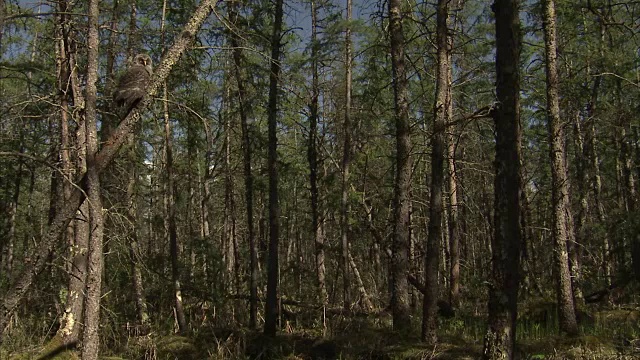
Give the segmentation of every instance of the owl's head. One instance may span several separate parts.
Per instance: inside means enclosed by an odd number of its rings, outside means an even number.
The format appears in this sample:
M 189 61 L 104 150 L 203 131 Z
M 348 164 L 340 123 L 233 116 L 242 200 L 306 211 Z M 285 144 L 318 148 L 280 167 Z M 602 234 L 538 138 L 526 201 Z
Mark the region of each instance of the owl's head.
M 151 74 L 152 68 L 152 61 L 149 55 L 145 54 L 137 54 L 134 58 L 133 64 L 135 65 L 139 65 L 144 66 Z

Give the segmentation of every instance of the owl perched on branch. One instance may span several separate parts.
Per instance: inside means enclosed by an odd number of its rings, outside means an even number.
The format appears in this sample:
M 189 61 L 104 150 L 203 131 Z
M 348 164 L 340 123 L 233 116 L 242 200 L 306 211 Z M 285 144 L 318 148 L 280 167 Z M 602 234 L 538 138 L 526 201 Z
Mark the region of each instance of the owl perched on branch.
M 125 115 L 129 113 L 134 106 L 141 100 L 146 93 L 146 89 L 149 84 L 152 73 L 152 62 L 150 56 L 146 54 L 137 54 L 132 63 L 119 79 L 116 89 L 113 94 L 113 100 L 118 110 L 123 111 Z

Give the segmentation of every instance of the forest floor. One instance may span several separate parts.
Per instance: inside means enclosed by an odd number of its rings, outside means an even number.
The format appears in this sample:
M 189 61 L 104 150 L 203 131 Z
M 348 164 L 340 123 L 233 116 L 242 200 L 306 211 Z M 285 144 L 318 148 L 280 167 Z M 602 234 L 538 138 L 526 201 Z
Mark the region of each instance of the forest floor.
M 440 342 L 436 347 L 419 342 L 420 331 L 418 318 L 413 332 L 402 334 L 391 331 L 391 317 L 385 313 L 372 316 L 350 316 L 340 315 L 325 319 L 324 325 L 301 327 L 299 321 L 286 322 L 276 339 L 268 338 L 259 333 L 240 329 L 204 327 L 194 330 L 187 336 L 168 335 L 152 332 L 143 336 L 128 336 L 122 339 L 104 340 L 111 342 L 102 352 L 104 360 L 137 359 L 148 360 L 261 359 L 314 360 L 345 359 L 399 360 L 404 359 L 478 359 L 481 355 L 485 316 L 458 315 L 440 320 Z M 558 336 L 554 305 L 544 302 L 522 308 L 518 326 L 517 359 L 640 359 L 640 310 L 628 308 L 595 309 L 589 313 L 581 312 L 581 335 L 576 337 Z M 48 346 L 32 347 L 28 349 L 0 349 L 0 358 L 12 360 L 40 359 L 79 360 L 78 353 L 66 350 L 51 357 L 45 349 L 51 347 L 49 342 Z

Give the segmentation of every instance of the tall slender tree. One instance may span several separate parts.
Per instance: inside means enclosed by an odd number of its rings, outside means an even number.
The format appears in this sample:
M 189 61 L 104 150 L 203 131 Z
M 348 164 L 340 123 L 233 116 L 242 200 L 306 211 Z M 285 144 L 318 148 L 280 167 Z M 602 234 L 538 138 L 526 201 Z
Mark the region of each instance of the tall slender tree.
M 483 359 L 513 359 L 516 336 L 517 303 L 519 283 L 519 267 L 521 234 L 520 229 L 519 199 L 520 183 L 520 98 L 520 62 L 521 40 L 519 12 L 519 0 L 495 0 L 492 7 L 495 14 L 496 42 L 496 88 L 497 104 L 493 112 L 496 136 L 495 183 L 494 187 L 495 195 L 494 236 L 492 240 L 492 269 L 489 290 L 489 309 L 487 329 L 484 341 Z
M 405 65 L 403 22 L 402 2 L 398 0 L 389 0 L 389 31 L 394 91 L 396 138 L 396 170 L 393 205 L 393 231 L 392 258 L 391 262 L 392 284 L 391 304 L 393 319 L 393 327 L 397 330 L 405 330 L 411 327 L 408 287 L 410 230 L 410 182 L 411 170 L 409 109 L 408 100 L 408 86 Z
M 278 111 L 278 90 L 281 66 L 280 62 L 283 19 L 283 0 L 276 0 L 274 10 L 274 19 L 271 42 L 268 112 L 268 163 L 267 163 L 269 179 L 269 237 L 267 279 L 267 296 L 265 306 L 265 318 L 264 331 L 265 335 L 273 337 L 276 333 L 278 309 L 278 295 L 277 291 L 279 272 L 278 255 L 279 245 L 279 218 L 280 212 L 278 186 L 277 155 L 277 133 Z
M 569 185 L 565 161 L 566 157 L 564 129 L 560 119 L 560 113 L 558 87 L 557 54 L 555 0 L 543 0 L 544 12 L 543 16 L 544 26 L 547 89 L 547 113 L 550 148 L 552 183 L 552 204 L 553 208 L 552 223 L 552 235 L 554 251 L 554 261 L 560 330 L 574 336 L 578 333 L 569 262 L 568 247 L 569 231 L 573 231 L 573 221 L 570 216 Z
M 349 292 L 350 283 L 349 266 L 349 231 L 350 233 L 349 218 L 350 207 L 349 204 L 350 172 L 352 152 L 351 146 L 352 130 L 351 120 L 352 84 L 352 46 L 351 31 L 352 11 L 352 0 L 347 0 L 346 9 L 345 53 L 345 103 L 343 128 L 344 134 L 342 165 L 341 194 L 340 224 L 342 256 L 341 262 L 343 273 L 343 305 L 346 310 L 350 307 Z
M 87 199 L 89 206 L 89 219 L 90 231 L 88 257 L 88 262 L 83 335 L 82 358 L 88 360 L 98 360 L 100 337 L 99 331 L 100 317 L 100 304 L 102 284 L 102 276 L 104 264 L 103 249 L 103 221 L 100 178 L 96 156 L 98 152 L 97 115 L 96 107 L 97 99 L 98 59 L 99 40 L 98 27 L 99 9 L 97 0 L 91 0 L 88 7 L 87 70 L 87 80 L 85 94 L 86 103 L 85 108 L 86 143 L 87 159 Z
M 425 276 L 426 282 L 423 306 L 422 339 L 427 342 L 436 344 L 437 340 L 437 302 L 439 293 L 438 278 L 438 261 L 440 250 L 440 240 L 442 236 L 444 173 L 445 141 L 445 128 L 451 107 L 450 85 L 450 51 L 448 29 L 448 20 L 449 0 L 438 0 L 436 18 L 437 59 L 436 90 L 435 103 L 433 108 L 434 116 L 434 124 L 432 137 L 430 206 L 427 245 L 426 244 Z
M 309 173 L 311 205 L 311 219 L 312 237 L 314 238 L 317 279 L 320 296 L 322 304 L 327 305 L 329 300 L 325 280 L 325 265 L 324 234 L 322 230 L 322 224 L 319 197 L 318 178 L 318 131 L 319 109 L 319 98 L 320 94 L 318 69 L 319 65 L 319 47 L 317 15 L 318 9 L 316 0 L 312 0 L 311 5 L 312 27 L 311 50 L 312 92 L 309 105 L 309 134 L 307 154 L 309 165 Z
M 74 46 L 71 45 L 73 35 L 68 14 L 68 3 L 60 0 L 57 5 L 59 10 L 57 31 L 60 37 L 56 44 L 58 56 L 60 101 L 61 107 L 60 117 L 61 123 L 61 158 L 64 170 L 67 177 L 63 185 L 64 201 L 69 198 L 72 190 L 70 180 L 74 179 L 74 173 L 82 174 L 86 172 L 86 130 L 83 116 L 71 116 L 77 112 L 72 111 L 73 107 L 78 106 L 84 103 L 84 97 L 73 84 L 78 84 L 77 72 L 72 71 L 72 67 L 75 62 Z M 65 310 L 61 320 L 57 335 L 63 344 L 69 344 L 79 340 L 82 329 L 82 316 L 84 308 L 89 231 L 87 214 L 88 210 L 86 202 L 78 212 L 74 221 L 67 229 L 66 234 L 71 260 Z M 71 171 L 71 163 L 70 154 L 65 154 L 71 147 L 69 123 L 75 122 L 75 160 L 74 171 Z
M 254 329 L 257 325 L 258 287 L 257 249 L 255 236 L 254 215 L 254 192 L 253 188 L 254 178 L 251 165 L 252 159 L 252 151 L 249 130 L 249 122 L 248 115 L 249 107 L 249 99 L 246 88 L 246 77 L 242 61 L 243 58 L 240 35 L 239 37 L 237 2 L 229 2 L 229 16 L 234 28 L 230 33 L 234 65 L 234 73 L 237 86 L 238 106 L 240 119 L 242 138 L 243 166 L 244 176 L 246 211 L 247 233 L 249 248 L 249 287 L 250 291 L 249 310 L 249 326 Z
M 173 140 L 173 134 L 168 104 L 168 98 L 167 83 L 165 82 L 162 87 L 163 95 L 163 104 L 165 164 L 166 186 L 164 194 L 165 218 L 164 220 L 167 239 L 168 237 L 171 265 L 171 276 L 173 287 L 173 298 L 175 315 L 179 333 L 185 333 L 187 330 L 186 317 L 184 311 L 180 278 L 181 273 L 179 253 L 180 249 L 177 228 L 176 199 L 176 187 L 174 175 Z M 163 3 L 161 27 L 161 41 L 163 48 L 165 45 L 165 24 L 167 5 L 166 0 Z
M 448 228 L 450 254 L 449 273 L 449 303 L 452 308 L 458 308 L 460 301 L 460 269 L 461 255 L 460 251 L 461 247 L 462 233 L 460 229 L 459 213 L 460 201 L 459 182 L 456 157 L 456 150 L 458 146 L 456 136 L 456 125 L 452 123 L 453 109 L 453 97 L 452 90 L 453 76 L 452 51 L 454 40 L 453 34 L 456 30 L 448 31 L 447 32 L 447 54 L 448 66 L 447 70 L 448 76 L 448 97 L 446 115 L 446 121 L 448 125 L 446 132 L 447 161 L 448 169 L 447 175 L 448 183 Z M 458 0 L 453 2 L 449 9 L 456 9 L 453 16 L 451 10 L 448 11 L 449 18 L 455 27 L 457 20 L 457 14 L 461 11 L 464 6 L 464 0 Z

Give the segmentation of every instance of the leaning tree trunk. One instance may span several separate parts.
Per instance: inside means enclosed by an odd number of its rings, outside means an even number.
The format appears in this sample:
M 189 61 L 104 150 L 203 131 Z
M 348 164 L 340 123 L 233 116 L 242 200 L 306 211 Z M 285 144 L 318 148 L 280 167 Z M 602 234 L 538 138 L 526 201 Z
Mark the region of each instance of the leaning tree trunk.
M 567 174 L 565 161 L 566 153 L 564 144 L 565 140 L 564 131 L 560 118 L 557 63 L 555 0 L 544 0 L 544 28 L 547 86 L 547 109 L 551 164 L 552 184 L 552 203 L 553 207 L 552 224 L 552 230 L 554 262 L 560 330 L 570 335 L 576 335 L 578 331 L 576 319 L 568 252 L 567 248 L 569 235 L 568 231 L 573 229 L 573 224 L 567 224 L 568 220 L 567 214 L 570 204 L 569 184 Z
M 411 322 L 407 278 L 409 271 L 409 226 L 410 220 L 409 205 L 411 165 L 410 148 L 410 129 L 408 107 L 408 90 L 404 54 L 403 18 L 401 8 L 402 4 L 401 0 L 389 0 L 389 11 L 390 21 L 389 26 L 390 46 L 393 76 L 396 134 L 396 175 L 394 191 L 393 212 L 393 235 L 391 269 L 392 277 L 392 287 L 391 304 L 393 320 L 393 329 L 398 330 L 410 330 Z
M 275 337 L 276 331 L 278 309 L 277 292 L 279 269 L 278 259 L 279 227 L 279 215 L 280 211 L 279 204 L 277 158 L 277 130 L 278 108 L 278 89 L 281 65 L 280 63 L 282 27 L 283 23 L 283 0 L 275 0 L 274 19 L 271 47 L 269 87 L 268 114 L 268 157 L 267 164 L 269 180 L 269 236 L 267 278 L 267 294 L 265 306 L 265 315 L 264 334 L 271 337 Z
M 492 243 L 492 271 L 489 290 L 489 307 L 488 326 L 484 341 L 483 359 L 513 359 L 516 336 L 517 298 L 519 286 L 519 268 L 521 233 L 519 220 L 520 158 L 519 89 L 520 51 L 521 41 L 518 0 L 495 0 L 492 7 L 495 14 L 496 28 L 496 95 L 499 106 L 493 112 L 496 135 L 496 157 L 494 235 Z

